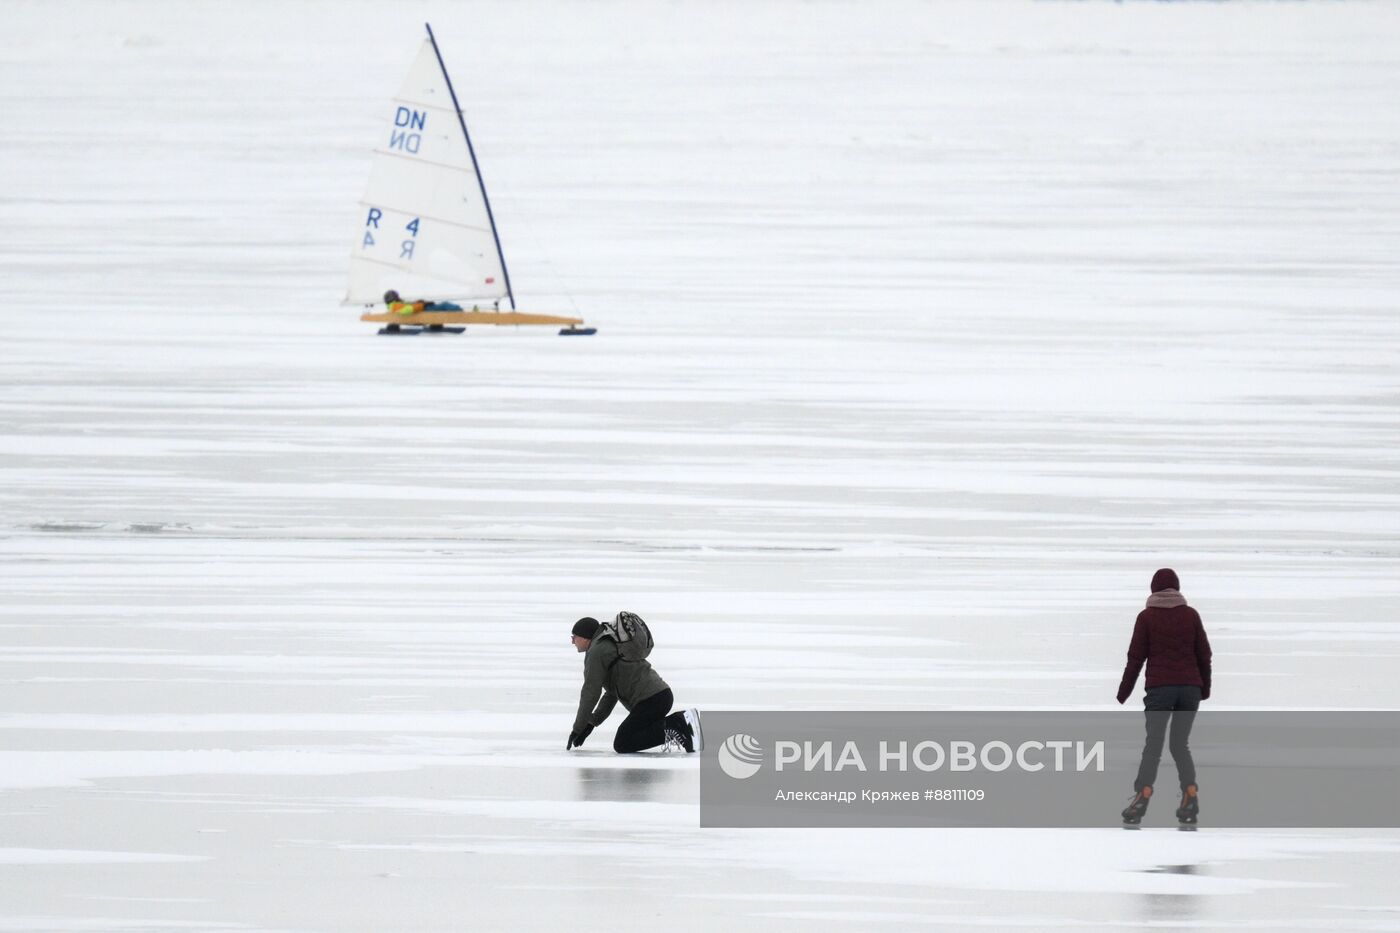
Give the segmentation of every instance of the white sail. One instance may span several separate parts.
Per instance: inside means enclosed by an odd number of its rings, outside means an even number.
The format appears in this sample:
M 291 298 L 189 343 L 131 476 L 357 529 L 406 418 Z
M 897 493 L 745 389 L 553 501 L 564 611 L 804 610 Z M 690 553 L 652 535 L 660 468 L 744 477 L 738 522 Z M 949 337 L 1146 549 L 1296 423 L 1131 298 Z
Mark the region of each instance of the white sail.
M 496 301 L 509 294 L 504 268 L 478 171 L 431 37 L 424 42 L 397 96 L 385 106 L 385 119 L 378 146 L 374 151 L 369 183 L 361 205 L 358 231 L 350 263 L 346 304 L 378 304 L 386 290 L 395 289 L 406 301 L 456 299 Z

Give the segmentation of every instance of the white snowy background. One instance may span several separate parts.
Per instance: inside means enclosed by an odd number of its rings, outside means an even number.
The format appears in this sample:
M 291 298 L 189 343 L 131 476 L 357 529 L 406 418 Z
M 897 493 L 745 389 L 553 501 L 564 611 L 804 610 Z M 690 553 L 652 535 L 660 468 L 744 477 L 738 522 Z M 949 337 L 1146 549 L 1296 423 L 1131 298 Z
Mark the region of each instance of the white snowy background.
M 1102 831 L 700 831 L 695 761 L 610 754 L 611 722 L 579 754 L 563 752 L 581 671 L 566 634 L 575 617 L 637 610 L 657 632 L 655 662 L 685 706 L 743 708 L 1111 707 L 1131 624 L 1157 566 L 1176 567 L 1216 646 L 1216 707 L 1396 708 L 1400 638 L 1400 3 L 193 3 L 5 1 L 0 13 L 0 284 L 0 930 L 525 930 L 899 928 L 1397 929 L 1400 833 L 1212 831 L 1206 781 L 1201 833 L 1116 830 L 1120 800 L 1106 800 Z M 524 330 L 390 341 L 338 303 L 380 113 L 416 50 L 425 20 L 433 22 L 472 129 L 522 310 L 581 313 L 601 331 L 591 339 Z

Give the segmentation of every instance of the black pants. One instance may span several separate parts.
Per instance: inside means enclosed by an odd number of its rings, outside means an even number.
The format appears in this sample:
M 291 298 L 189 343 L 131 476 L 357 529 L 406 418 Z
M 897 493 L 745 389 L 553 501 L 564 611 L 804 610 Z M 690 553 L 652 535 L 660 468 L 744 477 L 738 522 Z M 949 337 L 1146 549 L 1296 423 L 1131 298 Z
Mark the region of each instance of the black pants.
M 619 753 L 636 752 L 664 744 L 668 715 L 674 701 L 672 692 L 668 687 L 636 704 L 618 728 L 614 741 L 614 750 Z
M 1146 740 L 1139 770 L 1135 783 L 1135 791 L 1141 791 L 1144 786 L 1155 784 L 1164 740 L 1170 727 L 1169 747 L 1176 766 L 1182 790 L 1196 782 L 1195 766 L 1188 745 L 1190 731 L 1201 700 L 1201 687 L 1189 685 L 1168 685 L 1148 689 L 1144 699 L 1146 726 Z

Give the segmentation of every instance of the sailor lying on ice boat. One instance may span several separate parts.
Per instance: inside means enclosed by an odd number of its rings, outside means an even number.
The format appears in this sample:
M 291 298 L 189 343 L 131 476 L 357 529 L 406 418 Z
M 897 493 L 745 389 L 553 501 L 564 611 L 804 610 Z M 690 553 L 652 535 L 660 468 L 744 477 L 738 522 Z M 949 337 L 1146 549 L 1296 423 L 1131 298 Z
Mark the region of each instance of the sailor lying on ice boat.
M 384 295 L 384 302 L 390 312 L 403 315 L 408 315 L 424 311 L 462 311 L 461 306 L 450 302 L 421 301 L 409 302 L 403 301 L 396 290 L 389 290 Z
M 671 689 L 646 660 L 654 644 L 646 623 L 634 613 L 620 612 L 613 622 L 603 623 L 586 616 L 573 625 L 571 640 L 577 651 L 584 654 L 584 680 L 577 715 L 565 749 L 581 746 L 596 726 L 606 720 L 619 700 L 629 714 L 618 728 L 613 745 L 615 752 L 626 753 L 662 746 L 666 752 L 700 752 L 704 745 L 697 709 L 670 712 L 674 699 Z

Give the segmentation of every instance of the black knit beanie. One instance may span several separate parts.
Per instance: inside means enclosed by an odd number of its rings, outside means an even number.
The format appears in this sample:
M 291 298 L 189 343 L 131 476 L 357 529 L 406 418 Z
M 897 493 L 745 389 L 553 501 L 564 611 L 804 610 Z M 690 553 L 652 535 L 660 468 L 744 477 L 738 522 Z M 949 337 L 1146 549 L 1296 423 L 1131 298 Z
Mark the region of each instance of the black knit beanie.
M 600 624 L 596 619 L 589 617 L 585 617 L 578 620 L 574 625 L 572 629 L 572 635 L 590 640 L 591 641 L 599 628 Z
M 1155 593 L 1167 589 L 1180 590 L 1180 584 L 1176 572 L 1169 568 L 1163 568 L 1156 571 L 1151 582 L 1151 592 Z

